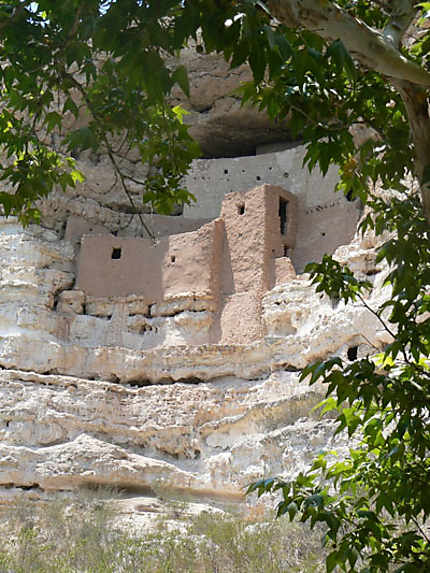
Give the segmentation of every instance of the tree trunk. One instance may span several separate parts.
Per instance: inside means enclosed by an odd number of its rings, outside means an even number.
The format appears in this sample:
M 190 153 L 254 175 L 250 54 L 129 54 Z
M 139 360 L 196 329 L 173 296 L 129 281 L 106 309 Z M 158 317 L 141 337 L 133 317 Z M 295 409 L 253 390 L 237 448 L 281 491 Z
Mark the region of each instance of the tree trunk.
M 415 174 L 419 181 L 424 213 L 430 226 L 430 103 L 427 98 L 430 85 L 430 72 L 404 57 L 398 47 L 402 36 L 405 32 L 416 10 L 411 0 L 396 0 L 391 3 L 393 11 L 391 20 L 385 31 L 385 35 L 352 16 L 336 4 L 325 0 L 266 0 L 267 5 L 274 16 L 281 22 L 290 27 L 303 27 L 314 31 L 326 40 L 340 38 L 351 54 L 360 64 L 383 74 L 400 94 L 405 105 L 415 149 Z
M 415 174 L 419 181 L 424 213 L 429 225 L 430 223 L 430 105 L 428 100 L 426 91 L 417 86 L 405 81 L 392 81 L 393 84 L 400 94 L 405 105 L 415 149 Z
M 336 4 L 325 0 L 266 0 L 267 5 L 273 16 L 288 27 L 306 28 L 329 40 L 340 38 L 352 56 L 360 62 L 363 66 L 381 73 L 389 77 L 412 82 L 417 85 L 430 87 L 430 73 L 426 70 L 404 56 L 393 44 L 393 38 L 387 39 L 382 33 L 349 14 L 348 12 Z

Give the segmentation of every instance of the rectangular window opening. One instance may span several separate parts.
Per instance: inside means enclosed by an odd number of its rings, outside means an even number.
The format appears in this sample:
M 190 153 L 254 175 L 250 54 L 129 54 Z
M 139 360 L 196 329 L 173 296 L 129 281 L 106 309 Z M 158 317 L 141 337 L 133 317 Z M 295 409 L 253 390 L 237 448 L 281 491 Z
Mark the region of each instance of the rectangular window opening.
M 112 251 L 111 258 L 117 260 L 121 258 L 122 253 L 122 249 L 120 248 L 113 248 Z
M 280 231 L 282 235 L 285 235 L 287 230 L 287 213 L 288 201 L 282 198 L 279 198 L 279 209 L 280 227 Z

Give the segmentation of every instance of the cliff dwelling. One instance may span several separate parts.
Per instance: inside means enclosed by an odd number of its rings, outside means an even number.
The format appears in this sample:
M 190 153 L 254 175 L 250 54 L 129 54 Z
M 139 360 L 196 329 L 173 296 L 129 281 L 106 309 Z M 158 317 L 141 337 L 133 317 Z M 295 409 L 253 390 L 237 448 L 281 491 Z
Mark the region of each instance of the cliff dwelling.
M 182 299 L 191 299 L 191 308 L 182 309 L 197 316 L 188 316 L 189 322 L 200 318 L 200 324 L 191 342 L 195 344 L 214 343 L 246 343 L 261 338 L 264 334 L 261 322 L 261 297 L 276 285 L 295 277 L 295 271 L 289 255 L 294 250 L 296 235 L 297 201 L 294 195 L 277 186 L 264 185 L 245 192 L 235 192 L 226 195 L 223 201 L 220 217 L 201 226 L 196 230 L 162 237 L 154 244 L 148 239 L 115 236 L 111 234 L 86 234 L 82 235 L 77 274 L 77 289 L 90 301 L 110 300 L 113 308 L 108 327 L 104 328 L 104 339 L 98 342 L 108 344 L 116 323 L 122 322 L 124 327 L 131 319 L 131 334 L 145 335 L 147 348 L 165 343 L 162 332 L 166 314 L 171 318 L 171 312 L 163 311 L 163 306 L 177 304 Z M 130 303 L 134 304 L 137 298 L 143 310 L 139 320 L 136 312 L 130 309 Z M 92 305 L 87 303 L 87 314 Z M 115 343 L 128 343 L 116 339 Z

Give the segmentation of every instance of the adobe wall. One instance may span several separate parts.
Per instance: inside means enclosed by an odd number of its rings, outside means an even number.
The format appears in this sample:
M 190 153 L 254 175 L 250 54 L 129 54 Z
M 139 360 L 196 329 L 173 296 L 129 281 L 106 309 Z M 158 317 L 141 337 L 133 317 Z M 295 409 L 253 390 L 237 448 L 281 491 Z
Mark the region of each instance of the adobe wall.
M 222 224 L 219 220 L 206 224 L 197 231 L 161 238 L 154 246 L 149 239 L 116 237 L 111 235 L 83 236 L 78 266 L 77 288 L 82 290 L 88 295 L 94 297 L 122 297 L 134 294 L 143 296 L 149 303 L 161 301 L 167 297 L 179 295 L 185 292 L 200 294 L 211 294 L 214 290 L 214 282 L 219 272 L 214 266 L 220 258 L 219 252 L 222 233 Z
M 303 145 L 292 148 L 266 152 L 266 148 L 261 148 L 261 152 L 254 156 L 195 160 L 189 172 L 185 178 L 185 185 L 196 196 L 197 202 L 188 206 L 184 206 L 184 217 L 200 218 L 204 217 L 213 218 L 217 217 L 220 212 L 223 198 L 227 193 L 247 190 L 265 183 L 281 187 L 286 189 L 303 202 L 304 206 L 308 208 L 323 204 L 335 197 L 340 197 L 332 191 L 338 181 L 337 167 L 331 166 L 324 178 L 317 167 L 310 174 L 307 167 L 303 168 L 303 161 L 306 151 Z
M 332 199 L 315 206 L 305 207 L 298 197 L 296 245 L 291 258 L 297 273 L 301 273 L 308 262 L 320 261 L 325 253 L 332 254 L 341 244 L 348 244 L 353 240 L 361 213 L 361 204 L 359 200 L 352 202 L 347 201 L 344 196 L 334 193 Z
M 296 236 L 296 221 L 297 211 L 296 198 L 290 193 L 280 187 L 269 185 L 263 185 L 250 190 L 245 193 L 241 192 L 231 193 L 225 196 L 222 207 L 221 216 L 224 222 L 225 232 L 223 276 L 222 293 L 229 294 L 252 290 L 259 290 L 264 292 L 273 288 L 275 281 L 275 259 L 286 256 L 294 248 Z M 279 203 L 281 197 L 287 205 L 287 219 L 282 234 L 279 212 Z
M 221 214 L 225 231 L 220 313 L 220 341 L 227 343 L 247 343 L 260 338 L 264 335 L 262 324 L 262 296 L 275 285 L 277 277 L 287 280 L 296 277 L 290 259 L 285 255 L 294 248 L 296 231 L 296 200 L 294 196 L 280 187 L 269 185 L 264 185 L 245 192 L 230 193 L 224 197 Z M 285 206 L 285 216 L 281 224 L 280 207 L 281 201 Z M 282 259 L 287 263 L 281 267 L 276 263 Z
M 82 236 L 76 288 L 85 293 L 87 311 L 91 311 L 91 299 L 100 309 L 89 313 L 98 316 L 108 316 L 109 324 L 98 322 L 99 338 L 106 345 L 124 345 L 128 339 L 131 345 L 157 346 L 171 342 L 165 320 L 157 316 L 156 308 L 160 303 L 169 305 L 177 297 L 187 297 L 196 300 L 206 296 L 205 311 L 211 307 L 209 314 L 199 316 L 200 324 L 192 318 L 197 342 L 248 343 L 263 336 L 261 303 L 263 295 L 280 280 L 289 280 L 295 277 L 294 269 L 287 254 L 294 251 L 296 235 L 296 198 L 280 187 L 264 185 L 245 192 L 230 193 L 224 198 L 221 217 L 203 226 L 196 231 L 163 237 L 154 245 L 149 239 L 118 237 L 108 234 Z M 175 327 L 174 340 L 183 340 L 187 335 L 182 327 L 191 318 L 184 315 Z M 131 306 L 133 296 L 138 297 L 140 317 L 135 318 Z M 175 317 L 175 312 L 172 306 L 166 316 Z M 76 334 L 80 339 L 78 322 Z M 140 343 L 139 334 L 146 339 Z
M 265 218 L 264 222 L 265 234 L 265 247 L 266 251 L 265 256 L 266 274 L 265 291 L 272 289 L 281 275 L 285 278 L 288 276 L 288 280 L 297 276 L 291 263 L 291 258 L 294 254 L 297 243 L 297 198 L 291 193 L 280 187 L 266 185 L 267 191 L 264 195 L 264 210 Z M 280 201 L 284 202 L 284 211 L 285 220 L 281 221 L 280 208 Z
M 260 151 L 268 152 L 249 157 L 196 160 L 185 179 L 186 187 L 197 197 L 197 203 L 184 208 L 184 217 L 196 218 L 205 217 L 211 218 L 219 215 L 224 196 L 228 193 L 246 190 L 265 183 L 288 189 L 297 199 L 297 228 L 296 247 L 291 256 L 296 272 L 302 272 L 307 262 L 320 259 L 325 252 L 332 253 L 337 246 L 348 243 L 352 240 L 360 214 L 360 205 L 358 201 L 350 202 L 342 195 L 333 191 L 338 179 L 336 167 L 331 167 L 324 178 L 317 168 L 310 173 L 307 168 L 302 167 L 305 150 L 303 146 L 292 148 L 273 151 L 273 147 L 262 147 Z
M 223 202 L 221 214 L 225 231 L 222 282 L 222 295 L 228 295 L 240 292 L 245 292 L 257 288 L 261 289 L 263 284 L 265 271 L 264 267 L 265 241 L 264 216 L 264 201 L 262 189 L 258 188 L 245 193 L 237 192 L 226 195 Z
M 262 298 L 261 294 L 254 291 L 247 291 L 224 296 L 222 303 L 222 309 L 219 318 L 219 342 L 223 344 L 246 344 L 261 339 L 264 335 L 262 319 Z
M 197 230 L 212 220 L 207 218 L 185 218 L 181 216 L 149 215 L 141 214 L 145 223 L 157 238 L 189 232 Z M 65 240 L 75 243 L 79 242 L 83 235 L 90 234 L 98 235 L 110 233 L 108 229 L 102 225 L 93 223 L 82 217 L 73 215 L 68 217 L 65 233 Z M 124 229 L 117 232 L 117 236 L 130 236 L 130 231 L 126 226 Z M 143 237 L 147 239 L 145 230 L 141 229 Z

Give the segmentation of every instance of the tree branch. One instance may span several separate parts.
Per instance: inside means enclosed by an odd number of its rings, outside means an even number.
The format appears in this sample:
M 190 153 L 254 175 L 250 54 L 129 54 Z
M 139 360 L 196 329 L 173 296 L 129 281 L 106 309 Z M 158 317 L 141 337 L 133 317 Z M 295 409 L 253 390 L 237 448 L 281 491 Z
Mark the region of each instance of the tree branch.
M 267 5 L 274 17 L 284 24 L 290 27 L 303 27 L 313 31 L 325 39 L 332 40 L 340 38 L 353 57 L 357 59 L 362 65 L 390 77 L 408 81 L 421 86 L 430 87 L 430 73 L 406 58 L 395 48 L 391 40 L 387 40 L 381 32 L 372 28 L 343 10 L 336 3 L 320 0 L 267 0 Z M 403 30 L 407 17 L 400 17 L 400 29 Z M 394 4 L 398 5 L 410 2 L 405 0 L 399 0 Z
M 142 226 L 154 244 L 156 243 L 155 235 L 144 220 L 136 205 L 130 192 L 129 191 L 125 181 L 125 177 L 120 168 L 115 158 L 112 148 L 104 131 L 102 129 L 102 138 L 106 147 L 108 156 L 114 169 L 114 171 L 118 177 L 122 188 L 135 212 L 139 219 Z M 82 85 L 71 75 L 66 72 L 62 73 L 68 77 L 76 88 L 81 94 L 86 104 L 88 109 L 97 123 L 101 123 L 98 115 L 94 110 Z
M 396 87 L 402 98 L 408 118 L 415 149 L 415 156 L 414 171 L 419 181 L 424 213 L 429 225 L 430 223 L 430 103 L 426 91 L 421 88 L 406 81 L 393 81 L 393 85 Z
M 401 41 L 406 31 L 413 20 L 417 12 L 413 2 L 410 0 L 393 0 L 391 4 L 391 16 L 388 24 L 384 29 L 383 34 L 384 38 L 391 43 L 397 49 L 399 49 Z
M 365 308 L 377 318 L 382 325 L 384 329 L 394 340 L 396 339 L 396 335 L 395 334 L 388 326 L 382 318 L 379 313 L 369 306 L 360 293 L 356 293 L 359 299 Z

